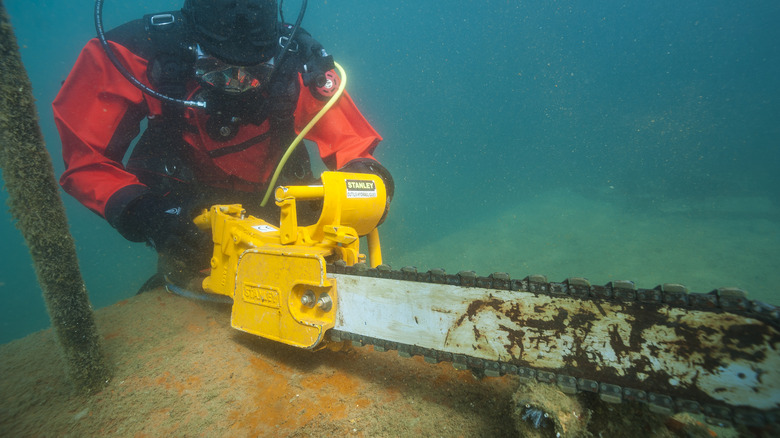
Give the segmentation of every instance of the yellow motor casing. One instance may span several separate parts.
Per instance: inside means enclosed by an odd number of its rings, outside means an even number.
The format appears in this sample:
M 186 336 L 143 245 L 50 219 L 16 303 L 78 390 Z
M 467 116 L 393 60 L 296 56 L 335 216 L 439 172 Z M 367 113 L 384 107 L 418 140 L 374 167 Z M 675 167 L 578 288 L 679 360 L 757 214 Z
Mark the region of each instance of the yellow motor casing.
M 315 348 L 323 339 L 325 331 L 334 326 L 338 300 L 336 282 L 327 278 L 326 263 L 342 259 L 349 265 L 367 260 L 360 252 L 359 236 L 370 234 L 371 265 L 382 263 L 376 228 L 385 211 L 386 203 L 385 187 L 381 179 L 375 175 L 325 171 L 322 175 L 322 186 L 293 186 L 276 188 L 276 202 L 281 208 L 280 226 L 275 226 L 261 219 L 247 215 L 241 205 L 216 205 L 194 220 L 201 229 L 211 229 L 214 246 L 210 274 L 203 282 L 204 291 L 229 296 L 233 299 L 231 323 L 234 328 L 270 339 L 303 348 Z M 322 199 L 323 208 L 319 220 L 313 226 L 297 226 L 297 201 Z
M 333 236 L 339 236 L 344 232 L 353 231 L 353 235 L 361 236 L 367 235 L 376 228 L 385 211 L 386 203 L 386 190 L 381 178 L 375 175 L 340 172 L 323 172 L 322 177 L 323 186 L 303 186 L 277 187 L 275 194 L 276 202 L 281 208 L 281 241 L 286 244 L 295 244 L 308 245 L 318 242 L 339 240 L 341 244 L 349 243 L 341 237 L 335 240 Z M 306 227 L 297 227 L 296 200 L 310 200 L 323 198 L 322 214 L 316 224 Z M 339 230 L 342 226 L 349 229 Z

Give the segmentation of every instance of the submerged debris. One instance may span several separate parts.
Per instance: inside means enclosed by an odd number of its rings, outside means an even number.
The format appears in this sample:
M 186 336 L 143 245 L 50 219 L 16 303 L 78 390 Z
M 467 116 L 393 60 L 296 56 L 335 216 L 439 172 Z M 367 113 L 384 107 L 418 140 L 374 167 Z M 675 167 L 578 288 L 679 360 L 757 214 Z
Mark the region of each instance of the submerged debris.
M 541 409 L 538 408 L 529 404 L 526 404 L 523 412 L 522 419 L 523 420 L 532 424 L 535 429 L 539 429 L 545 427 L 549 424 L 549 415 Z
M 513 415 L 519 437 L 555 437 L 566 438 L 590 436 L 587 429 L 590 416 L 590 412 L 582 406 L 576 398 L 565 394 L 553 386 L 535 382 L 521 384 L 513 397 L 514 406 Z

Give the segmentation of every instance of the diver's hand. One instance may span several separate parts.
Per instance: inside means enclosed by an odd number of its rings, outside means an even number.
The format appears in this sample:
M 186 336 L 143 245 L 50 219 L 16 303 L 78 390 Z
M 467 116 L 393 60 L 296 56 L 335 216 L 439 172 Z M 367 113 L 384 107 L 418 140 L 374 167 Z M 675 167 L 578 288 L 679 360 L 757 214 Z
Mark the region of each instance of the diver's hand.
M 194 207 L 195 201 L 172 196 L 164 196 L 151 193 L 146 193 L 131 201 L 122 213 L 117 221 L 116 228 L 127 240 L 140 242 L 146 241 L 159 252 L 168 254 L 196 267 L 207 265 L 211 255 L 211 240 L 208 234 L 198 229 L 193 222 L 193 215 L 198 212 Z

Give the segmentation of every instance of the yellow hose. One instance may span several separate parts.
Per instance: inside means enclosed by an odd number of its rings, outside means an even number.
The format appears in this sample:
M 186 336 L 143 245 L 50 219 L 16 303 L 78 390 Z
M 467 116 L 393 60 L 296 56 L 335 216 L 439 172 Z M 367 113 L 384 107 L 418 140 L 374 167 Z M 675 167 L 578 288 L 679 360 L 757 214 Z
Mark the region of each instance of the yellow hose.
M 339 63 L 334 63 L 339 73 L 341 81 L 339 87 L 335 93 L 323 107 L 301 131 L 290 145 L 281 159 L 270 181 L 265 195 L 261 203 L 261 207 L 265 207 L 268 201 L 280 174 L 286 162 L 303 139 L 316 124 L 338 100 L 346 86 L 347 78 L 345 71 Z

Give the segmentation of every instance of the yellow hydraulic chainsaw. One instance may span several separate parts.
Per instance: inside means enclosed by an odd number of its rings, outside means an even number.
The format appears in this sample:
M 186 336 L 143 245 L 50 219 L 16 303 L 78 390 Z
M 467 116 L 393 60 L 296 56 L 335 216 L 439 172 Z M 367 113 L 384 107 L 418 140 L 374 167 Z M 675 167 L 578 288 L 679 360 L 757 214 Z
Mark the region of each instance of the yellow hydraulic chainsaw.
M 721 289 L 704 294 L 690 293 L 679 284 L 667 284 L 644 290 L 627 281 L 615 281 L 600 287 L 578 277 L 550 283 L 543 275 L 514 279 L 501 272 L 484 277 L 467 270 L 451 275 L 437 269 L 422 273 L 411 267 L 395 271 L 382 264 L 377 227 L 385 211 L 385 188 L 381 178 L 373 175 L 335 172 L 324 172 L 321 186 L 278 187 L 274 199 L 281 208 L 281 219 L 278 225 L 247 215 L 240 205 L 216 205 L 195 220 L 199 227 L 212 230 L 214 246 L 210 276 L 203 281 L 204 291 L 233 298 L 231 326 L 243 331 L 301 348 L 316 349 L 330 341 L 373 345 L 376 350 L 396 350 L 403 356 L 421 355 L 429 362 L 450 361 L 455 367 L 493 376 L 507 374 L 558 385 L 564 393 L 591 392 L 608 402 L 635 401 L 647 404 L 652 411 L 663 413 L 681 411 L 700 412 L 712 417 L 758 427 L 780 423 L 780 313 L 776 307 L 747 299 L 743 290 Z M 298 201 L 322 200 L 322 213 L 316 225 L 299 226 L 296 210 Z M 360 236 L 367 236 L 369 258 L 360 252 Z

